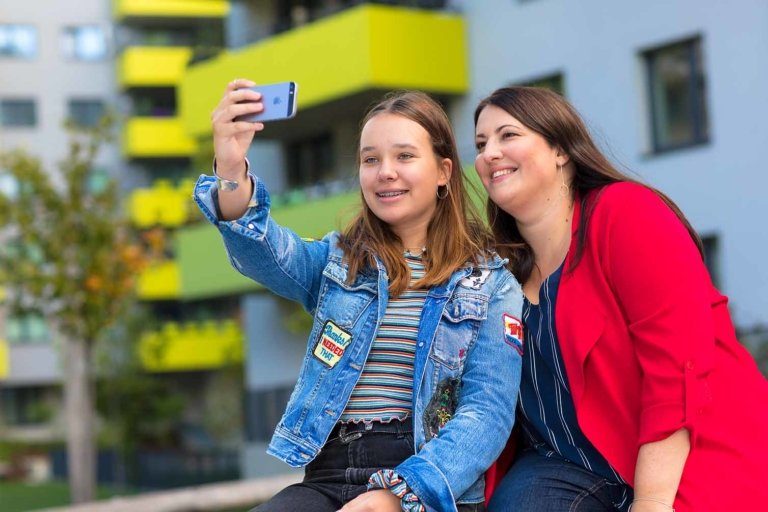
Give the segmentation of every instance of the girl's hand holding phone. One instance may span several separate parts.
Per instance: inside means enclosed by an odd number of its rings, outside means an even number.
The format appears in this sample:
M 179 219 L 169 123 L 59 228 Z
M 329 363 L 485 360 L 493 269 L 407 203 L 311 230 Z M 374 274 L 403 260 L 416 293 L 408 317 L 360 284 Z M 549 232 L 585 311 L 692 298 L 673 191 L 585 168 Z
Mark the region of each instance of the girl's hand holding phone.
M 259 122 L 235 121 L 236 117 L 260 112 L 264 109 L 260 94 L 247 88 L 257 85 L 248 79 L 236 79 L 228 84 L 223 97 L 211 115 L 213 132 L 214 149 L 217 165 L 217 173 L 222 178 L 232 180 L 243 180 L 245 173 L 245 157 L 256 132 L 263 130 L 264 124 Z

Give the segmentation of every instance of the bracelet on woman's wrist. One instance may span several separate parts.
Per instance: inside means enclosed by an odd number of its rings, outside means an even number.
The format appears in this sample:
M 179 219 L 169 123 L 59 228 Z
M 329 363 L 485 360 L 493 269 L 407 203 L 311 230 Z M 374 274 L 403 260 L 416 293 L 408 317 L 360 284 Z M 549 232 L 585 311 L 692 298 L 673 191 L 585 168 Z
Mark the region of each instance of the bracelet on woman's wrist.
M 662 505 L 672 512 L 676 512 L 673 506 L 668 504 L 664 501 L 658 499 L 652 498 L 641 497 L 639 498 L 634 498 L 628 509 L 628 512 L 631 512 L 634 504 L 637 502 L 644 501 L 653 502 Z

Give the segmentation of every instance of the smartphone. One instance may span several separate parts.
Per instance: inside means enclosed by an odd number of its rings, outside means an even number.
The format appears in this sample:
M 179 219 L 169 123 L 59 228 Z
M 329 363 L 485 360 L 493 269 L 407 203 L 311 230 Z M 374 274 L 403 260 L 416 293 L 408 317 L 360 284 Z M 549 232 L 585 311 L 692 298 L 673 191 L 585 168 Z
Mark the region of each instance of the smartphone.
M 295 116 L 297 108 L 297 86 L 295 82 L 285 82 L 275 84 L 254 86 L 248 89 L 261 93 L 264 109 L 260 112 L 236 117 L 234 121 L 261 122 L 289 119 Z

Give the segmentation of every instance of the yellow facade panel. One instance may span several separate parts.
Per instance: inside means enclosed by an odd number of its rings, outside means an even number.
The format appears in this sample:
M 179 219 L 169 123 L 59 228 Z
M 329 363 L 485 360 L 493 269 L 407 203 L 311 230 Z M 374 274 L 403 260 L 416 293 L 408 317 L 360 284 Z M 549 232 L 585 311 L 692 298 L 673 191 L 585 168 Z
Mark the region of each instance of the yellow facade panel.
M 191 195 L 194 185 L 194 181 L 184 180 L 177 186 L 173 186 L 168 180 L 158 180 L 149 188 L 135 189 L 128 198 L 128 211 L 132 224 L 141 229 L 157 226 L 172 228 L 178 227 L 186 223 L 196 211 Z
M 174 261 L 164 261 L 150 264 L 147 268 L 142 271 L 137 282 L 137 294 L 140 299 L 145 300 L 161 300 L 178 299 L 180 296 L 180 276 L 178 264 Z
M 450 94 L 460 94 L 468 90 L 467 54 L 464 22 L 462 18 L 453 14 L 403 8 L 390 8 L 382 6 L 371 6 L 369 40 L 373 73 L 372 83 L 381 88 L 413 89 Z
M 244 336 L 242 330 L 234 320 L 200 322 L 198 323 L 167 323 L 158 331 L 145 334 L 139 341 L 139 354 L 143 367 L 150 371 L 163 372 L 215 369 L 243 361 L 243 352 Z
M 178 90 L 181 117 L 188 132 L 198 137 L 210 134 L 210 114 L 220 100 L 227 82 L 238 77 L 246 77 L 263 84 L 290 80 L 298 83 L 298 109 L 304 109 L 370 89 L 416 88 L 435 93 L 458 94 L 467 90 L 466 52 L 463 20 L 458 15 L 404 8 L 372 5 L 362 5 L 264 40 L 242 50 L 224 52 L 220 57 L 188 68 Z
M 197 146 L 196 141 L 186 133 L 179 118 L 173 117 L 166 118 L 154 117 L 135 117 L 128 120 L 124 127 L 123 142 L 123 152 L 126 157 L 133 158 L 189 157 L 195 153 Z
M 9 360 L 10 356 L 8 344 L 5 340 L 0 339 L 0 379 L 7 378 L 10 370 L 10 364 Z
M 125 50 L 119 59 L 118 68 L 118 79 L 120 86 L 124 88 L 137 87 L 172 87 L 177 85 L 181 80 L 187 65 L 192 55 L 192 49 L 184 47 L 130 47 Z
M 139 18 L 223 18 L 227 16 L 230 8 L 229 0 L 113 0 L 113 9 L 114 17 L 118 20 L 134 17 Z

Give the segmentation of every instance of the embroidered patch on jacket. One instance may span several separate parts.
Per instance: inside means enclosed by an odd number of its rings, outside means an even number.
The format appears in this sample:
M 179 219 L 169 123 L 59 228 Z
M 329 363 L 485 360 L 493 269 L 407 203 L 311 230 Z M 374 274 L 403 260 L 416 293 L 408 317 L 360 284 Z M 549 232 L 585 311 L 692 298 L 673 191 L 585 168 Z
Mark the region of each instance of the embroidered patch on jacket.
M 503 314 L 504 328 L 504 336 L 505 342 L 517 350 L 520 355 L 523 356 L 523 327 L 521 321 L 514 317 L 505 313 Z
M 337 325 L 332 321 L 328 320 L 324 325 L 317 343 L 313 352 L 313 355 L 324 364 L 332 368 L 338 363 L 352 339 L 352 335 Z
M 490 274 L 490 270 L 474 268 L 469 276 L 464 278 L 459 281 L 459 286 L 476 290 L 480 290 L 481 287 L 485 282 L 488 278 Z
M 425 436 L 428 440 L 437 436 L 439 432 L 452 417 L 457 407 L 458 403 L 459 379 L 445 379 L 439 383 L 435 392 L 427 406 L 423 418 Z

